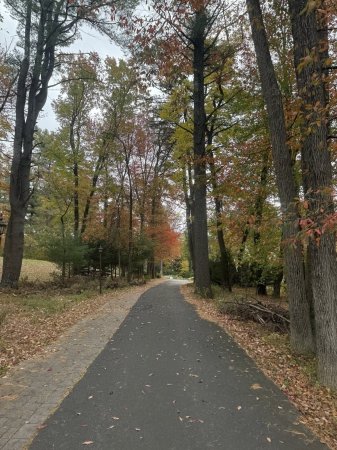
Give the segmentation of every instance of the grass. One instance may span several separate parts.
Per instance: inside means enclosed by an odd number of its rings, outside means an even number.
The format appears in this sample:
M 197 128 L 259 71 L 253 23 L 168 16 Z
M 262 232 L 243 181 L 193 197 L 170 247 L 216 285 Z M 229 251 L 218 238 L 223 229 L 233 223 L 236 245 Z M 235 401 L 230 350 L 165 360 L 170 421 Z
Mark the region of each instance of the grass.
M 4 375 L 9 367 L 38 352 L 53 339 L 79 318 L 95 308 L 98 286 L 97 280 L 87 280 L 79 279 L 67 280 L 66 286 L 62 286 L 54 275 L 59 273 L 56 265 L 48 261 L 32 260 L 24 260 L 19 288 L 14 290 L 6 288 L 0 289 L 0 376 Z M 2 268 L 2 258 L 0 258 L 0 271 Z
M 123 288 L 132 289 L 126 282 L 113 280 L 109 278 L 104 279 L 103 284 L 104 292 L 99 296 L 99 279 L 90 277 L 74 277 L 61 282 L 60 274 L 55 264 L 46 261 L 34 260 L 23 260 L 22 274 L 18 289 L 0 288 L 0 377 L 4 375 L 8 369 L 21 361 L 39 353 L 51 342 L 58 338 L 63 332 L 81 319 L 91 314 L 95 314 L 106 302 L 118 297 L 117 286 L 119 291 Z M 2 257 L 0 263 L 0 271 L 2 264 Z
M 38 293 L 16 297 L 6 298 L 5 301 L 15 305 L 23 312 L 39 312 L 45 315 L 56 314 L 64 311 L 94 295 L 94 291 L 89 290 L 81 293 L 67 293 L 65 294 L 59 293 L 53 296 L 52 293 L 44 294 Z
M 42 283 L 52 281 L 54 273 L 59 273 L 59 270 L 56 264 L 48 261 L 28 259 L 24 259 L 23 261 L 21 273 L 21 280 L 31 282 L 40 282 Z M 2 273 L 3 260 L 0 256 L 0 270 Z
M 53 280 L 55 274 L 59 273 L 57 266 L 51 262 L 42 260 L 24 259 L 23 261 L 20 280 L 20 287 L 18 291 L 13 291 L 4 289 L 1 293 L 0 302 L 0 325 L 5 322 L 7 315 L 13 313 L 15 309 L 16 312 L 27 313 L 35 311 L 46 315 L 53 314 L 64 311 L 82 300 L 86 299 L 94 293 L 88 291 L 79 293 L 71 293 L 64 295 L 60 292 L 51 290 L 47 287 Z M 3 258 L 1 256 L 0 261 L 0 270 L 2 271 Z

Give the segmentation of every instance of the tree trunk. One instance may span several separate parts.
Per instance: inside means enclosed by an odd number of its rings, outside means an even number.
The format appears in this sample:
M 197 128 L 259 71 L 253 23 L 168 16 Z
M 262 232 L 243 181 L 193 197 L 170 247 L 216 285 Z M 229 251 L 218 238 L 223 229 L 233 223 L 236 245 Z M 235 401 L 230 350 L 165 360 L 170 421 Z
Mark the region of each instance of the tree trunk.
M 333 199 L 331 194 L 333 186 L 331 159 L 327 143 L 328 134 L 327 121 L 327 101 L 328 97 L 325 84 L 320 49 L 322 45 L 320 33 L 318 29 L 319 9 L 324 7 L 323 2 L 317 2 L 312 10 L 306 9 L 308 0 L 289 0 L 294 44 L 294 59 L 297 79 L 298 91 L 301 101 L 301 139 L 302 169 L 305 188 L 305 196 L 309 206 L 308 210 L 309 216 L 315 225 L 310 241 L 310 253 L 313 299 L 315 314 L 316 347 L 318 360 L 318 374 L 320 382 L 332 388 L 337 389 L 337 318 L 336 245 L 335 234 L 329 230 L 322 234 L 323 228 L 329 215 L 333 213 Z
M 66 272 L 66 252 L 65 239 L 65 235 L 64 222 L 62 217 L 61 220 L 61 226 L 62 232 L 61 230 L 62 236 L 62 275 L 61 273 L 62 279 L 62 284 L 66 283 L 65 282 Z
M 131 179 L 131 175 L 132 174 L 128 173 L 129 179 L 129 222 L 128 243 L 128 263 L 127 280 L 129 283 L 132 279 L 133 266 L 132 264 L 133 242 L 133 193 Z
M 192 177 L 190 164 L 191 163 L 187 162 L 189 168 L 183 167 L 183 185 L 185 204 L 186 217 L 187 239 L 188 247 L 190 258 L 189 269 L 194 272 L 194 258 L 193 235 L 193 215 L 194 217 L 193 210 L 193 190 Z M 186 169 L 188 174 L 188 179 L 187 181 Z
M 194 163 L 194 221 L 193 225 L 194 237 L 193 241 L 195 270 L 195 288 L 197 292 L 206 297 L 212 297 L 210 274 L 208 247 L 207 212 L 206 201 L 206 187 L 207 183 L 206 174 L 205 138 L 206 124 L 204 82 L 205 62 L 205 33 L 207 21 L 206 12 L 202 6 L 195 14 L 192 33 L 193 51 L 193 95 L 194 107 L 193 116 L 194 120 L 193 139 Z
M 298 194 L 292 168 L 292 163 L 290 150 L 287 145 L 287 137 L 282 99 L 278 85 L 270 53 L 259 0 L 246 0 L 261 82 L 263 95 L 267 109 L 274 164 L 283 220 L 284 264 L 287 282 L 290 319 L 291 345 L 294 351 L 300 353 L 308 353 L 313 351 L 314 344 L 310 321 L 310 311 L 306 295 L 302 245 L 297 239 L 299 215 L 296 204 L 298 198 Z
M 31 44 L 32 1 L 28 0 L 26 4 L 24 48 L 24 56 L 20 67 L 16 92 L 17 94 L 15 109 L 15 129 L 13 149 L 13 155 L 10 178 L 10 192 L 9 197 L 11 209 L 4 250 L 4 258 L 1 284 L 14 287 L 18 285 L 22 265 L 24 241 L 24 221 L 30 196 L 30 171 L 32 156 L 34 135 L 37 118 L 45 103 L 47 96 L 48 83 L 54 66 L 54 47 L 49 48 L 48 54 L 43 52 L 44 36 L 47 18 L 47 12 L 42 7 L 39 19 L 36 44 L 37 50 L 32 70 L 29 91 L 27 85 L 30 68 Z M 39 80 L 42 72 L 44 77 L 41 83 Z
M 38 117 L 46 102 L 49 82 L 53 73 L 55 65 L 55 48 L 60 45 L 65 45 L 74 34 L 77 24 L 95 9 L 95 12 L 103 4 L 84 6 L 74 14 L 73 8 L 69 8 L 68 2 L 63 1 L 38 1 L 27 0 L 23 2 L 18 2 L 18 7 L 14 2 L 10 2 L 11 9 L 16 13 L 20 6 L 25 10 L 19 18 L 24 34 L 22 41 L 24 50 L 16 85 L 15 130 L 10 187 L 10 202 L 11 210 L 4 255 L 4 264 L 1 284 L 6 285 L 16 285 L 19 278 L 23 253 L 24 231 L 24 219 L 28 201 L 30 197 L 30 171 L 32 158 L 34 134 Z
M 69 126 L 69 141 L 72 153 L 73 161 L 73 205 L 74 221 L 73 225 L 74 237 L 77 238 L 79 237 L 79 172 L 78 161 L 80 142 L 78 133 L 76 133 L 78 138 L 76 142 L 75 135 L 75 125 L 78 118 L 78 110 L 73 110 L 72 117 Z
M 95 193 L 100 174 L 103 168 L 106 159 L 104 155 L 99 155 L 95 167 L 94 173 L 92 179 L 90 192 L 86 199 L 86 203 L 84 208 L 81 228 L 80 233 L 82 237 L 86 229 L 91 205 L 92 199 Z M 106 196 L 104 200 L 104 227 L 107 228 L 107 207 Z
M 148 274 L 149 272 L 152 279 L 156 278 L 156 264 L 154 252 L 154 248 L 152 248 L 150 254 L 148 264 Z M 154 229 L 156 225 L 156 221 L 157 203 L 156 195 L 154 194 L 152 198 L 151 211 L 151 217 L 150 224 L 152 228 L 153 229 Z M 151 239 L 154 243 L 155 238 L 155 234 L 151 232 Z
M 273 294 L 272 294 L 274 298 L 280 298 L 281 294 L 281 285 L 283 278 L 283 272 L 281 269 L 275 276 L 273 282 Z
M 214 154 L 212 150 L 214 129 L 213 123 L 207 131 L 207 143 L 209 159 L 209 164 L 211 175 L 211 183 L 213 191 L 216 219 L 217 235 L 217 239 L 220 253 L 221 271 L 222 284 L 227 287 L 228 291 L 232 293 L 232 284 L 231 263 L 230 252 L 226 247 L 225 242 L 222 223 L 222 215 L 223 205 L 221 197 L 217 194 L 218 185 L 217 180 L 215 163 Z
M 314 337 L 316 340 L 315 323 L 315 312 L 313 296 L 312 275 L 312 251 L 311 246 L 313 245 L 309 242 L 306 253 L 305 264 L 305 269 L 306 289 L 306 293 L 310 309 L 310 316 L 312 329 Z
M 4 255 L 12 255 L 11 259 L 4 257 L 3 266 L 2 285 L 8 286 L 16 288 L 18 285 L 18 281 L 20 276 L 23 256 L 24 242 L 24 222 L 26 209 L 20 205 L 18 208 L 13 207 L 13 203 L 11 203 L 11 213 L 7 229 L 4 250 Z
M 256 294 L 262 296 L 266 296 L 267 294 L 267 288 L 266 284 L 261 282 L 257 282 L 256 289 Z
M 74 161 L 73 169 L 74 181 L 73 204 L 74 202 L 74 235 L 76 239 L 79 235 L 79 182 L 78 169 L 78 165 L 77 161 Z
M 226 247 L 225 243 L 221 217 L 222 213 L 222 203 L 221 199 L 217 196 L 215 196 L 214 201 L 215 205 L 216 219 L 217 234 L 217 238 L 220 254 L 221 270 L 221 274 L 223 281 L 223 285 L 226 286 L 229 292 L 232 292 L 231 260 L 229 251 Z M 214 180 L 215 174 L 215 168 L 214 164 L 210 164 L 211 168 L 211 172 L 213 188 L 214 191 L 217 187 L 216 181 Z M 213 158 L 213 155 L 210 156 Z
M 267 195 L 267 185 L 269 169 L 269 150 L 264 151 L 262 159 L 262 165 L 257 195 L 255 202 L 254 209 L 254 214 L 255 218 L 253 240 L 255 248 L 257 247 L 260 242 L 261 237 L 260 228 L 262 223 L 263 217 L 263 212 L 266 199 Z M 262 278 L 263 272 L 263 265 L 259 262 L 255 271 L 256 292 L 258 295 L 267 296 L 267 288 L 266 281 Z

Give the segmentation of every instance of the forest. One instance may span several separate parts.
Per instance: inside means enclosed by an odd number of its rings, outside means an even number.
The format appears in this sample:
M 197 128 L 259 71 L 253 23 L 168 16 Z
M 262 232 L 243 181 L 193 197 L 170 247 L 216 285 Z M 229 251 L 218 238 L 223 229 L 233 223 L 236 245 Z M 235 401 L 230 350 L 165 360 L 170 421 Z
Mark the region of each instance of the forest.
M 100 258 L 104 273 L 129 280 L 155 277 L 163 273 L 194 278 L 194 290 L 205 298 L 212 298 L 213 282 L 230 291 L 236 285 L 256 288 L 258 294 L 286 295 L 289 307 L 291 348 L 297 355 L 317 354 L 319 382 L 337 389 L 337 277 L 336 254 L 335 169 L 337 128 L 336 65 L 336 5 L 334 0 L 150 0 L 143 2 L 135 0 L 3 0 L 18 25 L 16 46 L 0 45 L 1 230 L 3 251 L 2 286 L 17 289 L 23 258 L 45 259 L 59 264 L 63 278 L 99 271 Z M 78 38 L 84 25 L 119 45 L 126 55 L 122 60 L 109 56 L 103 60 L 96 52 L 71 53 L 66 49 Z M 57 86 L 59 92 L 52 105 L 58 126 L 48 131 L 39 125 L 51 89 Z

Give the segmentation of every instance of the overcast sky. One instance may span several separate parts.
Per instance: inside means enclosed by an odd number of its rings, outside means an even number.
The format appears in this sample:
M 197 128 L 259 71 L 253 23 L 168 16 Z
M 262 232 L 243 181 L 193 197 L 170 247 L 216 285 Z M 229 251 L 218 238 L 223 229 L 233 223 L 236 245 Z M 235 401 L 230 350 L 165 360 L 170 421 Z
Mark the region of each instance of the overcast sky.
M 94 51 L 98 53 L 103 59 L 107 56 L 118 58 L 123 58 L 123 53 L 121 49 L 113 43 L 106 37 L 101 35 L 90 28 L 86 27 L 81 30 L 81 39 L 79 39 L 66 49 L 63 49 L 64 52 L 68 51 L 71 53 L 75 53 L 80 51 L 88 53 Z M 5 7 L 2 0 L 0 0 L 0 9 L 3 21 L 0 25 L 0 41 L 2 46 L 6 48 L 14 48 L 16 39 L 16 31 L 17 25 L 15 18 L 11 17 L 8 11 Z M 41 114 L 38 121 L 38 126 L 41 128 L 46 128 L 50 130 L 56 129 L 57 125 L 51 105 L 52 100 L 58 96 L 59 88 L 56 87 L 49 89 L 48 99 L 43 112 Z

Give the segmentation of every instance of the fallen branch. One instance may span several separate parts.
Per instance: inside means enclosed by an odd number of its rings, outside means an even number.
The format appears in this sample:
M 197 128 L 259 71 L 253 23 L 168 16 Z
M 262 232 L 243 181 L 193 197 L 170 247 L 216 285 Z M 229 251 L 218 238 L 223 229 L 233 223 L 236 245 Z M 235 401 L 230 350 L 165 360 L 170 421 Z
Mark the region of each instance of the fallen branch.
M 287 310 L 277 305 L 268 307 L 259 301 L 255 302 L 248 301 L 245 299 L 241 298 L 233 301 L 225 302 L 221 305 L 221 312 L 232 314 L 243 320 L 251 320 L 261 324 L 276 332 L 285 333 L 289 333 L 289 326 L 290 322 L 289 318 L 289 314 Z

